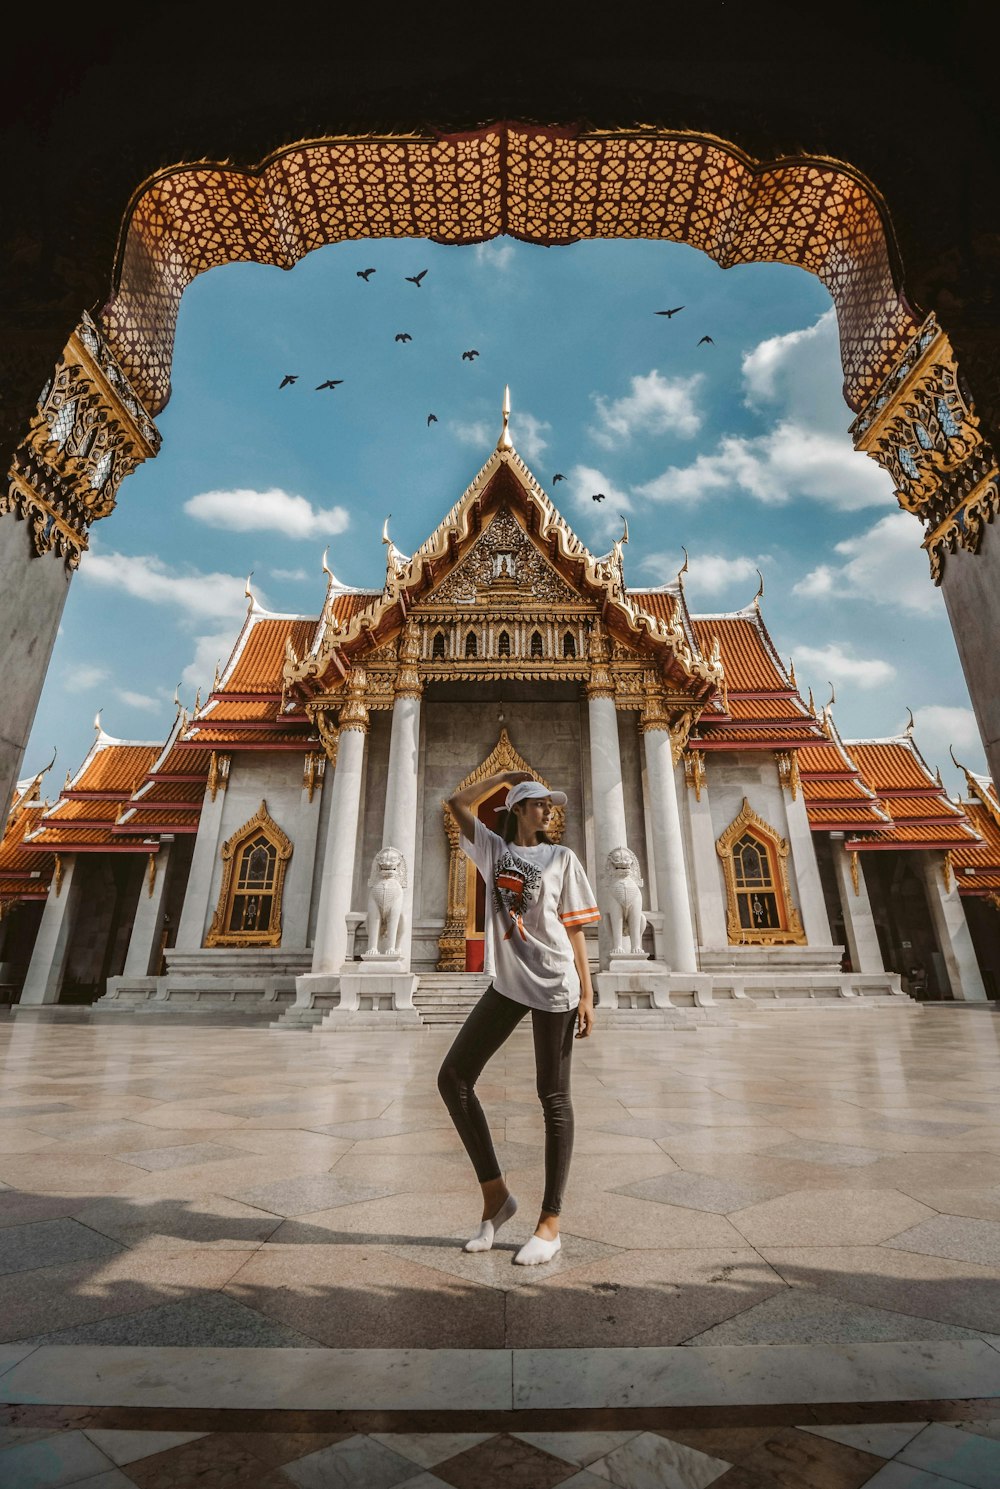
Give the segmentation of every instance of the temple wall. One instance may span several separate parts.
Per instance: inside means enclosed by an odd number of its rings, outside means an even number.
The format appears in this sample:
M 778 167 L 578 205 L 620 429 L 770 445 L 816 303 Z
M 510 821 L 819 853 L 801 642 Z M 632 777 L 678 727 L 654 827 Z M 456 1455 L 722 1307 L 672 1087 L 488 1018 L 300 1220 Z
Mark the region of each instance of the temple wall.
M 960 549 L 945 561 L 941 588 L 992 777 L 1000 781 L 1000 689 L 997 685 L 996 633 L 1000 591 L 1000 531 L 995 525 L 984 525 L 979 552 L 973 555 Z
M 302 788 L 303 756 L 292 752 L 249 752 L 233 755 L 227 787 L 224 796 L 218 840 L 206 896 L 206 883 L 192 873 L 188 892 L 202 897 L 204 930 L 210 925 L 220 894 L 223 869 L 221 850 L 223 843 L 256 814 L 264 798 L 269 814 L 294 845 L 286 870 L 282 919 L 282 948 L 288 950 L 305 949 L 314 866 L 312 821 L 319 810 L 319 795 L 310 803 Z

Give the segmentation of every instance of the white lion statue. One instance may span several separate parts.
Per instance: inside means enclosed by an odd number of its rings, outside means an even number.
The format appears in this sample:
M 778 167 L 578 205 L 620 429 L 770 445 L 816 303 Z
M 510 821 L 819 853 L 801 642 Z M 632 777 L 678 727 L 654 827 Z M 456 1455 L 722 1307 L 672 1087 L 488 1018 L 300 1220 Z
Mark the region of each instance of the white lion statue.
M 642 939 L 646 924 L 646 918 L 643 911 L 641 891 L 644 883 L 636 854 L 626 847 L 618 846 L 609 853 L 606 862 L 606 873 L 608 884 L 607 913 L 611 934 L 612 954 L 630 954 L 642 957 Z
M 407 882 L 405 858 L 399 850 L 390 846 L 382 848 L 374 857 L 368 881 L 369 889 L 367 908 L 367 949 L 361 960 L 399 956 L 404 927 L 404 892 Z

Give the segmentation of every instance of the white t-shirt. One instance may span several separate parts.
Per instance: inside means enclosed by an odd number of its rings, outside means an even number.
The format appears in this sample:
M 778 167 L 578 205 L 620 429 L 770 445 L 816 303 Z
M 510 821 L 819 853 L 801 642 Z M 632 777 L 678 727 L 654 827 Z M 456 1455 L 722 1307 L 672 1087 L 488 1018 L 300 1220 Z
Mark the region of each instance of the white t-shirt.
M 546 1011 L 569 1011 L 579 1005 L 580 983 L 566 930 L 598 920 L 600 916 L 590 884 L 576 854 L 560 844 L 516 845 L 505 841 L 476 818 L 474 843 L 461 835 L 461 848 L 481 872 L 487 887 L 484 970 L 492 977 L 496 990 L 514 1001 Z

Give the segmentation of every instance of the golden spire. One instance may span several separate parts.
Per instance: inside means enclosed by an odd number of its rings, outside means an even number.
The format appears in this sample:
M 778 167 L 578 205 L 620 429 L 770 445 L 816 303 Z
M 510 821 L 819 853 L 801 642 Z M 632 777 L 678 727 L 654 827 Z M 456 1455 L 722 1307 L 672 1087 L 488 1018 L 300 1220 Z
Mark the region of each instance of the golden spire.
M 513 443 L 511 439 L 509 430 L 510 404 L 510 394 L 509 385 L 505 385 L 502 413 L 502 428 L 496 449 L 501 450 L 513 450 Z
M 790 655 L 789 664 L 789 679 L 793 687 L 797 689 L 797 684 L 794 665 L 794 660 Z
M 200 686 L 197 690 L 194 705 L 194 713 L 197 714 L 201 707 L 201 703 Z
M 216 692 L 218 690 L 220 682 L 220 672 L 221 662 L 217 658 L 213 677 L 212 692 Z
M 814 697 L 812 687 L 809 687 L 808 704 L 810 712 L 815 718 L 816 712 Z

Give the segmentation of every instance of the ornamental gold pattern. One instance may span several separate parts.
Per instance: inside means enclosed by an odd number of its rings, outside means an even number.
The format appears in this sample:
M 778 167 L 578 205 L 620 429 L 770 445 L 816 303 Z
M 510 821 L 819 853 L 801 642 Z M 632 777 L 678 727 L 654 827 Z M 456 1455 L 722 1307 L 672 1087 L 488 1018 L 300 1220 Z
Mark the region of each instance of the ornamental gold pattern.
M 222 847 L 223 876 L 218 902 L 204 944 L 205 948 L 224 947 L 280 946 L 282 899 L 285 870 L 293 851 L 291 841 L 268 813 L 266 801 L 262 799 L 257 813 L 235 832 Z M 266 924 L 256 929 L 231 932 L 226 930 L 236 887 L 233 876 L 240 848 L 259 833 L 275 849 L 275 864 L 273 886 L 269 893 L 269 912 Z
M 723 866 L 727 900 L 727 931 L 730 944 L 763 945 L 790 944 L 805 945 L 807 940 L 798 911 L 792 903 L 788 873 L 789 843 L 749 806 L 748 798 L 744 798 L 741 811 L 716 842 L 716 849 Z M 773 891 L 776 896 L 781 925 L 775 928 L 743 927 L 740 920 L 733 847 L 747 831 L 767 849 L 774 873 Z
M 995 453 L 982 436 L 977 416 L 965 393 L 951 344 L 931 314 L 852 426 L 855 445 L 883 465 L 893 479 L 900 507 L 920 518 L 925 527 L 924 543 L 934 584 L 941 584 L 946 556 L 961 549 L 973 555 L 979 551 L 985 526 L 1000 512 L 1000 484 Z
M 84 314 L 43 393 L 24 439 L 14 454 L 5 491 L 0 488 L 0 513 L 12 513 L 29 523 L 32 545 L 37 556 L 51 552 L 62 558 L 70 572 L 76 569 L 87 546 L 91 523 L 111 514 L 122 480 L 160 449 L 160 435 L 91 317 Z

